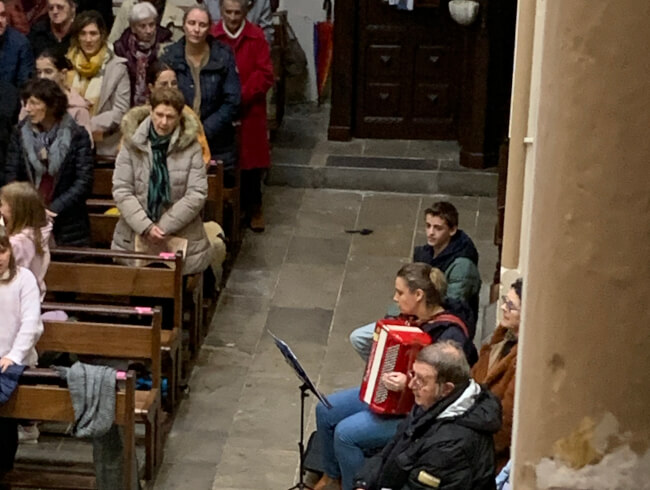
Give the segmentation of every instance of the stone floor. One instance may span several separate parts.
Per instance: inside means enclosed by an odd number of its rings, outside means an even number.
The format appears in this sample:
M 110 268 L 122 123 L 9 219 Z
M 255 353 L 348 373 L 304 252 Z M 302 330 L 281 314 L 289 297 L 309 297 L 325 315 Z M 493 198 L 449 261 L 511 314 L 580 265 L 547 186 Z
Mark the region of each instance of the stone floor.
M 269 226 L 264 234 L 247 233 L 226 287 L 191 381 L 191 394 L 182 404 L 166 444 L 164 462 L 154 487 L 160 489 L 275 490 L 289 488 L 297 477 L 299 413 L 299 383 L 276 349 L 267 330 L 286 340 L 324 393 L 359 383 L 363 366 L 349 344 L 347 335 L 354 327 L 380 317 L 391 299 L 395 271 L 410 258 L 414 244 L 423 242 L 422 210 L 439 196 L 270 187 L 265 192 L 265 210 Z M 494 199 L 453 196 L 450 200 L 459 208 L 461 225 L 475 240 L 481 256 L 480 268 L 484 281 L 490 283 L 496 260 L 496 250 L 491 241 L 496 215 Z M 347 234 L 345 230 L 364 228 L 375 230 L 371 235 Z M 308 434 L 313 428 L 313 399 L 308 404 Z

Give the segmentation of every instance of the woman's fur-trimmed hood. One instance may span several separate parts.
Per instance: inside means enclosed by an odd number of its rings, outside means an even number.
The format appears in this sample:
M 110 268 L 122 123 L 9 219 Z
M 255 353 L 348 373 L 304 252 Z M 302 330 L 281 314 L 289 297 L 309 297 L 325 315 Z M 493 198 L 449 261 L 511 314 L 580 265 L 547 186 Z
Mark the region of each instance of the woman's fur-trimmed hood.
M 121 122 L 121 130 L 123 137 L 123 143 L 136 148 L 142 151 L 146 151 L 148 144 L 148 138 L 149 124 L 152 108 L 148 105 L 133 108 L 126 113 Z M 174 131 L 170 145 L 170 152 L 176 150 L 182 150 L 188 147 L 193 143 L 198 141 L 197 137 L 199 133 L 199 121 L 195 114 L 185 105 L 182 112 L 178 128 Z

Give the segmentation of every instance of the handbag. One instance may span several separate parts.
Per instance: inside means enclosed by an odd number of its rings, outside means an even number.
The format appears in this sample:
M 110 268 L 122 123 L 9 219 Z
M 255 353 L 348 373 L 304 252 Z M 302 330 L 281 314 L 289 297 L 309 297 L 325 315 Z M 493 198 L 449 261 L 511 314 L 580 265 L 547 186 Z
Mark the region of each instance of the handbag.
M 290 24 L 287 22 L 287 46 L 284 55 L 284 70 L 288 77 L 293 77 L 301 75 L 307 71 L 307 57 L 298 40 Z

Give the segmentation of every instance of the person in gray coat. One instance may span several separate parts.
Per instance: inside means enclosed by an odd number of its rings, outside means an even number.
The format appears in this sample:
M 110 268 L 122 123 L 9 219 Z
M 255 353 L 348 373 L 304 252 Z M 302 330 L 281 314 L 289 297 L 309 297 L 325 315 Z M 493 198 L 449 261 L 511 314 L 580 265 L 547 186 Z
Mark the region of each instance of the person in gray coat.
M 153 91 L 150 98 L 151 106 L 136 107 L 127 113 L 122 121 L 123 144 L 116 160 L 113 178 L 113 195 L 120 213 L 120 218 L 116 226 L 111 247 L 118 250 L 135 250 L 136 234 L 153 247 L 164 247 L 166 241 L 173 236 L 187 239 L 187 248 L 183 274 L 191 274 L 204 271 L 212 261 L 212 251 L 201 220 L 200 214 L 207 196 L 207 177 L 201 147 L 197 140 L 198 124 L 196 120 L 182 113 L 185 102 L 183 95 L 175 88 L 161 88 Z

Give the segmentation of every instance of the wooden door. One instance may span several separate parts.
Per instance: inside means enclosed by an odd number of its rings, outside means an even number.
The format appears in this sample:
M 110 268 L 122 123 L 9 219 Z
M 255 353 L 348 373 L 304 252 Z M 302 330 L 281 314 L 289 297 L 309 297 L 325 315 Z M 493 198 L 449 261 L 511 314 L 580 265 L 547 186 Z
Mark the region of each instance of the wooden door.
M 418 7 L 412 11 L 401 11 L 382 0 L 359 0 L 359 13 L 357 53 L 356 84 L 355 136 L 377 138 L 438 139 L 457 139 L 458 101 L 458 88 L 460 84 L 461 62 L 457 48 L 457 31 L 445 8 L 436 0 L 427 0 L 427 6 Z

